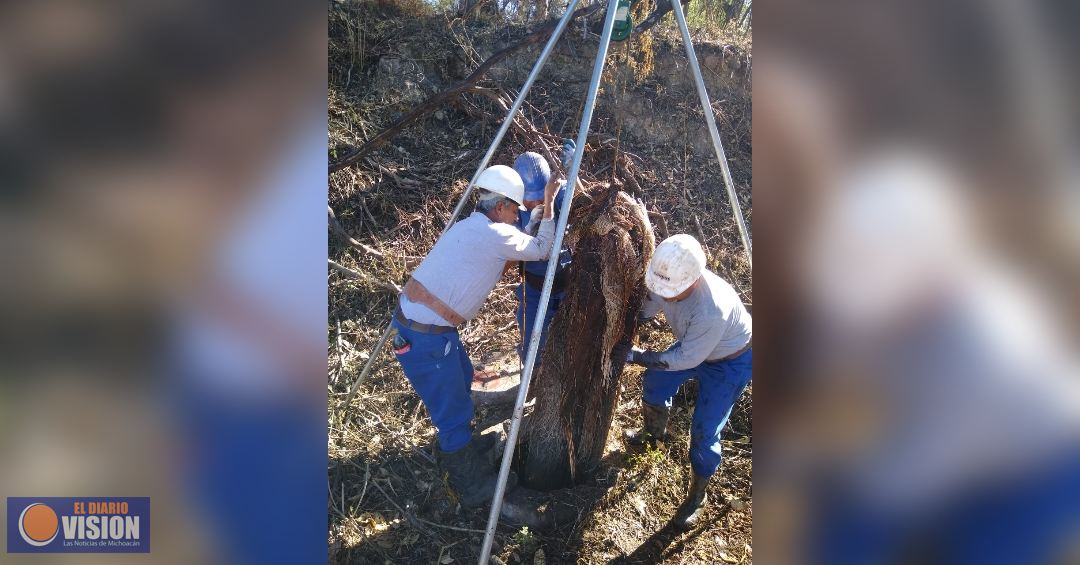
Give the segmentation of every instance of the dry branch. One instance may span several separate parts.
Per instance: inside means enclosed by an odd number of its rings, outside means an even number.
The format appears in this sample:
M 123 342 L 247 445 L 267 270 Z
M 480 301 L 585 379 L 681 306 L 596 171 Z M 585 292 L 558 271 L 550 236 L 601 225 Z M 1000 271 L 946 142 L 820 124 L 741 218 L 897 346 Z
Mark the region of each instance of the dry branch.
M 332 230 L 337 236 L 350 245 L 369 254 L 380 258 L 384 256 L 381 252 L 356 240 L 346 231 L 337 218 L 332 208 L 328 204 L 328 221 Z
M 549 132 L 541 132 L 531 120 L 526 117 L 524 113 L 518 113 L 514 118 L 513 125 L 530 139 L 535 140 L 550 164 L 560 163 L 556 159 L 545 141 L 544 137 L 559 139 Z M 491 100 L 505 112 L 509 111 L 512 101 L 508 101 L 505 96 L 491 89 L 476 87 L 470 91 L 481 95 Z
M 345 368 L 345 361 L 342 342 L 343 340 L 341 330 L 341 325 L 340 320 L 336 320 L 336 351 L 339 365 L 339 369 L 335 376 L 334 383 L 336 384 Z
M 641 33 L 650 29 L 659 23 L 666 14 L 672 10 L 671 0 L 658 0 L 656 7 L 650 15 L 638 25 L 634 29 L 634 33 Z M 681 3 L 685 8 L 689 6 L 689 0 Z
M 378 484 L 378 480 L 373 480 L 372 483 L 380 492 L 386 500 L 392 504 L 414 529 L 434 539 L 439 540 L 438 536 L 431 530 L 421 525 L 413 513 L 405 511 L 394 499 L 390 497 L 382 487 Z
M 692 217 L 694 222 L 696 233 L 706 255 L 707 259 L 712 257 L 712 256 L 708 248 L 706 237 L 699 218 L 696 213 Z
M 648 213 L 650 220 L 657 222 L 657 229 L 662 239 L 667 239 L 670 235 L 665 216 L 662 212 L 654 211 L 649 211 Z
M 334 261 L 328 259 L 328 264 L 333 268 L 351 278 L 368 282 L 393 293 L 400 294 L 402 291 L 401 287 L 393 283 L 375 280 L 359 272 L 341 265 Z

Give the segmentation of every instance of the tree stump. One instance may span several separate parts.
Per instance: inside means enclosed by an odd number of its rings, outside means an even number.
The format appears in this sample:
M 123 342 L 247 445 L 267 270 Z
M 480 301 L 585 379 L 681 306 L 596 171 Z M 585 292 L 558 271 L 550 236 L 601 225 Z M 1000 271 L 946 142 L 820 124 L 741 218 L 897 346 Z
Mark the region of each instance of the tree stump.
M 632 338 L 641 304 L 645 296 L 644 272 L 655 246 L 655 241 L 644 205 L 607 183 L 591 188 L 581 199 L 585 202 L 579 205 L 576 199 L 566 240 L 575 257 L 569 269 L 565 299 L 552 321 L 531 388 L 536 400 L 519 448 L 518 471 L 525 485 L 535 489 L 546 490 L 568 486 L 589 476 L 600 465 L 618 397 L 618 379 L 626 359 L 612 358 L 612 350 L 620 343 Z

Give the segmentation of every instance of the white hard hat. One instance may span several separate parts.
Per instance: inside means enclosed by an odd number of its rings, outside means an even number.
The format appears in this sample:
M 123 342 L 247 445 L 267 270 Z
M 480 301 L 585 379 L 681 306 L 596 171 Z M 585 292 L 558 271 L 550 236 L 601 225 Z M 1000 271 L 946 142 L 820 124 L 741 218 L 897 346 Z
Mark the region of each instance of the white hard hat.
M 524 184 L 520 176 L 513 168 L 503 165 L 495 165 L 489 167 L 482 172 L 476 181 L 475 186 L 506 197 L 517 203 L 520 209 L 523 209 L 524 191 Z
M 971 206 L 965 202 L 966 180 L 936 156 L 908 146 L 888 146 L 856 163 L 838 182 L 838 188 L 822 208 L 825 212 L 803 240 L 802 279 L 829 322 L 864 338 L 872 330 L 891 329 L 900 323 L 910 323 L 914 310 L 931 300 L 949 297 L 954 288 L 969 282 L 978 270 L 980 248 Z
M 706 264 L 705 254 L 699 242 L 689 234 L 676 234 L 662 241 L 656 248 L 645 274 L 645 285 L 654 293 L 664 298 L 673 298 L 686 290 L 701 276 Z

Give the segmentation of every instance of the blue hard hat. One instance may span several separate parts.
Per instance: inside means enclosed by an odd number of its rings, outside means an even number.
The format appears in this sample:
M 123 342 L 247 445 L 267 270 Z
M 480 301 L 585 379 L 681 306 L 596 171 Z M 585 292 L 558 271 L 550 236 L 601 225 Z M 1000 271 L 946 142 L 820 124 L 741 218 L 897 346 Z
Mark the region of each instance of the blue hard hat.
M 527 152 L 518 156 L 515 161 L 513 167 L 523 181 L 525 190 L 524 200 L 542 200 L 544 196 L 544 189 L 550 179 L 551 173 L 547 162 L 540 154 L 533 152 Z

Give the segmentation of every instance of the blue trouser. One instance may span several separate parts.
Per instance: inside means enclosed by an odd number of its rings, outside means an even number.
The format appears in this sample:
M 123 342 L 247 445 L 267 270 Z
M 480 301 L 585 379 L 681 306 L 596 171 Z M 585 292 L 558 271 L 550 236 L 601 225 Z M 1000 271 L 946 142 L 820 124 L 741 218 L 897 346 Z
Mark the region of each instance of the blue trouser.
M 518 299 L 516 315 L 517 322 L 524 335 L 523 344 L 519 349 L 519 354 L 524 362 L 530 340 L 541 295 L 541 290 L 523 282 L 517 288 L 515 292 Z M 553 292 L 550 298 L 540 340 L 540 352 L 547 337 L 547 331 L 552 318 L 564 299 L 565 291 L 557 293 Z
M 179 366 L 175 379 L 165 391 L 176 415 L 186 458 L 182 466 L 188 495 L 194 502 L 202 522 L 225 553 L 224 563 L 259 564 L 275 562 L 304 562 L 326 548 L 326 531 L 318 519 L 326 514 L 325 500 L 318 499 L 317 485 L 326 490 L 326 473 L 321 445 L 326 441 L 325 417 L 318 413 L 324 408 L 316 402 L 307 402 L 302 395 L 243 401 L 205 387 L 185 371 L 204 370 L 189 366 Z
M 395 320 L 393 324 L 398 333 L 411 343 L 407 352 L 395 354 L 406 376 L 425 405 L 438 432 L 439 447 L 445 452 L 453 452 L 464 448 L 471 439 L 470 423 L 474 413 L 474 407 L 471 397 L 471 384 L 473 376 L 473 367 L 456 330 L 440 334 L 423 333 L 407 328 Z
M 734 405 L 751 379 L 752 353 L 748 350 L 736 358 L 723 361 L 703 363 L 692 369 L 673 371 L 648 369 L 643 376 L 643 399 L 646 404 L 671 408 L 673 398 L 681 385 L 691 378 L 697 377 L 699 384 L 699 393 L 691 424 L 690 455 L 692 470 L 700 477 L 711 477 L 721 464 L 721 432 L 728 420 Z
M 953 499 L 938 505 L 944 507 L 902 516 L 862 503 L 850 496 L 848 483 L 826 485 L 813 493 L 819 498 L 811 532 L 813 563 L 836 565 L 899 562 L 899 558 L 915 549 L 937 555 L 939 562 L 963 565 L 1009 565 L 1019 563 L 1063 563 L 1080 523 L 1080 453 L 1080 449 L 1059 456 L 1026 476 L 998 484 L 985 484 L 971 480 L 972 491 L 965 493 L 952 492 Z

